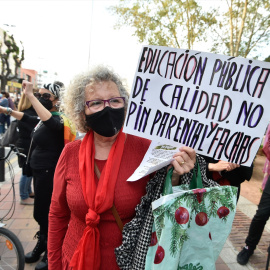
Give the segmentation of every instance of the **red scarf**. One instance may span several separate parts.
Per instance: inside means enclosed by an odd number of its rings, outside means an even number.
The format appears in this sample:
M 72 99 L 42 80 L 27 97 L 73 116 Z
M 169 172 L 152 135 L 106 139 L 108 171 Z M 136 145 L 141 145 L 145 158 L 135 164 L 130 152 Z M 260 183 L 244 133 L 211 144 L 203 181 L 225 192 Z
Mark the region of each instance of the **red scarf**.
M 97 228 L 100 218 L 100 214 L 112 207 L 114 199 L 114 191 L 123 152 L 125 140 L 125 135 L 121 129 L 111 149 L 106 163 L 103 169 L 97 187 L 95 182 L 94 163 L 95 152 L 94 141 L 94 136 L 92 131 L 88 132 L 82 141 L 79 152 L 79 170 L 83 193 L 86 204 L 89 208 L 86 217 L 86 227 L 71 260 L 70 265 L 75 270 L 83 270 L 87 269 L 92 270 L 98 270 L 100 267 L 100 248 L 99 244 L 100 236 L 99 229 Z

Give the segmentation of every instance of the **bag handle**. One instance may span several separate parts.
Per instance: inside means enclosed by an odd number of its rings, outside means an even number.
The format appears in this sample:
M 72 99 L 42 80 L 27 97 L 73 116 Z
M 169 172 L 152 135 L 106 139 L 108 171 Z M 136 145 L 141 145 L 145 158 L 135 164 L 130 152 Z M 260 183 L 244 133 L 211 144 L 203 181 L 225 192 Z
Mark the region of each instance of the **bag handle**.
M 123 226 L 124 226 L 119 214 L 114 204 L 113 205 L 111 209 L 111 210 L 113 214 L 117 224 L 121 232 L 123 231 Z M 97 165 L 96 164 L 95 162 L 94 164 L 94 171 L 98 179 L 99 179 L 101 174 Z
M 199 162 L 196 161 L 196 162 L 195 166 L 193 170 L 193 174 L 192 179 L 189 186 L 190 189 L 203 188 L 201 173 L 200 166 L 199 167 Z
M 193 170 L 193 174 L 189 187 L 191 189 L 203 188 L 201 173 L 199 162 L 196 161 L 196 162 L 195 166 Z M 173 193 L 171 180 L 174 168 L 173 167 L 168 170 L 164 184 L 163 190 L 162 194 L 163 196 L 168 195 Z
M 172 183 L 171 181 L 174 168 L 175 167 L 172 167 L 168 170 L 164 184 L 163 190 L 162 194 L 163 196 L 168 195 L 173 193 L 172 187 Z
M 32 145 L 33 141 L 33 136 L 32 136 L 28 152 L 26 162 L 27 165 L 28 163 L 30 158 Z M 33 130 L 33 132 L 37 132 L 35 131 L 42 125 L 42 121 L 40 120 Z

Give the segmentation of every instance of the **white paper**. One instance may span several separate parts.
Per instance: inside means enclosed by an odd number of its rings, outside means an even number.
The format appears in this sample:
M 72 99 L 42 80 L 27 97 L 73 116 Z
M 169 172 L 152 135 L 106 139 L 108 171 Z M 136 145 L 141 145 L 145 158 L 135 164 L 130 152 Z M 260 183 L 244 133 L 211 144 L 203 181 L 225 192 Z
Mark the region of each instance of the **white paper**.
M 156 171 L 169 164 L 173 161 L 173 155 L 178 152 L 179 152 L 179 147 L 172 146 L 164 144 L 165 143 L 154 142 L 152 141 L 140 165 L 136 170 L 131 177 L 129 177 L 127 181 L 136 181 L 147 175 L 151 174 L 151 173 Z

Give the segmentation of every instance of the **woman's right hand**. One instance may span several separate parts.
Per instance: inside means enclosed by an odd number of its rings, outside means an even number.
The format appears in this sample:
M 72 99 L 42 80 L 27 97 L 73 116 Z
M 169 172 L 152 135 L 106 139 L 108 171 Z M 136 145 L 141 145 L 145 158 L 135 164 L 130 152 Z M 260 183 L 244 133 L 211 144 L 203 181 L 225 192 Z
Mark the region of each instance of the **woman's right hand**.
M 26 96 L 29 97 L 32 95 L 33 95 L 33 84 L 30 82 L 24 80 L 22 84 L 23 91 Z

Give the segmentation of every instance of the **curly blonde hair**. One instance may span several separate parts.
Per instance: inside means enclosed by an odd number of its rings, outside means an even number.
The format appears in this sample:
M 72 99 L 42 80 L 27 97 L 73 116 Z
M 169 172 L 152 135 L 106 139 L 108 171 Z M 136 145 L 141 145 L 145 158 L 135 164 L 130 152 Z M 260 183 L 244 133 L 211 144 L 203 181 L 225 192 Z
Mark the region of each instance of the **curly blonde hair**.
M 81 132 L 87 132 L 91 129 L 86 125 L 85 118 L 85 90 L 87 85 L 95 83 L 112 81 L 116 84 L 120 93 L 120 96 L 125 97 L 125 110 L 127 110 L 128 101 L 129 95 L 127 90 L 118 74 L 115 73 L 111 68 L 101 65 L 100 65 L 90 70 L 76 75 L 65 92 L 63 93 L 63 97 L 62 108 L 64 112 L 76 126 L 77 130 Z

